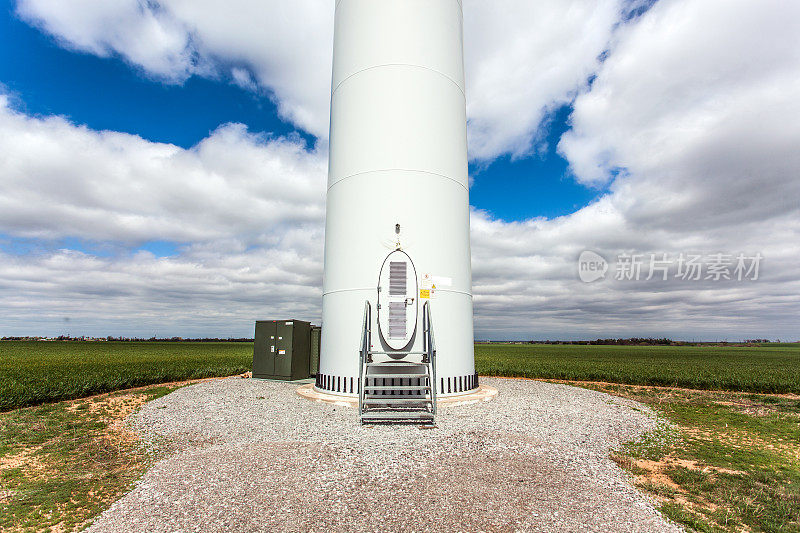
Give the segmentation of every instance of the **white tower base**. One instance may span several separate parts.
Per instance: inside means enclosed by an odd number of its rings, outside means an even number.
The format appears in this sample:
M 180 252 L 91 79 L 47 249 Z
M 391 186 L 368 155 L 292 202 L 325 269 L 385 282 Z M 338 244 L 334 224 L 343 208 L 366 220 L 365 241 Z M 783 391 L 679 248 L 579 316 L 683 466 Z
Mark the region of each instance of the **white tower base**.
M 438 395 L 466 394 L 479 387 L 474 365 L 466 123 L 462 42 L 462 17 L 460 0 L 338 0 L 336 9 L 323 308 L 320 367 L 316 387 L 319 391 L 350 396 L 358 393 L 359 351 L 365 300 L 373 307 L 372 331 L 373 349 L 397 360 L 404 353 L 422 352 L 422 305 L 429 300 L 437 351 L 436 365 Z

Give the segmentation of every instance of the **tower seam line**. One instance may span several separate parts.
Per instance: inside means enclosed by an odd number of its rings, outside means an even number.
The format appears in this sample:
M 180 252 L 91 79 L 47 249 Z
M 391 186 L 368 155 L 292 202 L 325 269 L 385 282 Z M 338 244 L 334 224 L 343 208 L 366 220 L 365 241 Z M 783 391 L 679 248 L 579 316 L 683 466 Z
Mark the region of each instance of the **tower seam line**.
M 438 74 L 455 85 L 466 101 L 466 95 L 464 90 L 459 83 L 449 76 L 436 69 L 427 66 L 405 63 L 386 63 L 365 68 L 349 75 L 340 81 L 332 91 L 331 99 L 332 99 L 341 86 L 352 78 L 368 71 L 388 67 L 408 67 L 422 69 Z
M 451 181 L 457 184 L 463 188 L 469 193 L 469 189 L 457 179 L 441 174 L 434 172 L 416 169 L 398 168 L 390 168 L 386 169 L 381 169 L 371 170 L 355 173 L 341 178 L 332 184 L 328 186 L 327 191 L 329 192 L 337 184 L 348 179 L 371 173 L 400 172 L 414 172 L 428 174 L 440 177 Z

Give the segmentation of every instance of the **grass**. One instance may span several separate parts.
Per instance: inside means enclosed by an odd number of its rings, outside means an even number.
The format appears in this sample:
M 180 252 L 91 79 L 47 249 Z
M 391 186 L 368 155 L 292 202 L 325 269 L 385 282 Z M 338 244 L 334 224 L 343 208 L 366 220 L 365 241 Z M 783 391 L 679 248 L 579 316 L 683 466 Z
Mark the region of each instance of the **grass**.
M 800 393 L 800 343 L 777 346 L 737 347 L 685 346 L 620 346 L 479 344 L 475 346 L 476 367 L 479 374 L 486 375 L 584 381 L 590 381 L 714 390 L 745 391 L 763 393 Z
M 68 399 L 74 399 L 107 392 L 166 382 L 239 374 L 251 370 L 253 345 L 249 343 L 180 343 L 158 342 L 81 342 L 4 341 L 0 343 L 0 411 Z
M 476 365 L 479 374 L 488 375 L 606 382 L 693 388 L 777 393 L 800 392 L 800 344 L 755 347 L 639 346 L 510 345 L 475 345 Z M 237 374 L 250 370 L 252 361 L 252 343 L 82 342 L 3 341 L 0 345 L 0 411 L 158 383 Z
M 87 526 L 91 520 L 127 491 L 155 457 L 155 452 L 142 447 L 134 435 L 128 433 L 118 421 L 144 403 L 174 390 L 178 385 L 150 387 L 144 390 L 117 392 L 99 397 L 53 403 L 20 409 L 0 414 L 0 531 L 77 531 Z
M 694 391 L 593 383 L 583 386 L 636 400 L 651 405 L 668 423 L 661 426 L 659 430 L 631 443 L 613 457 L 618 464 L 632 474 L 637 485 L 657 498 L 662 512 L 673 520 L 695 531 L 725 531 L 800 532 L 800 402 L 798 398 L 728 392 Z
M 612 458 L 631 473 L 637 485 L 658 499 L 663 514 L 696 531 L 727 531 L 800 532 L 800 397 L 777 393 L 800 393 L 800 344 L 773 345 L 752 347 L 666 346 L 485 345 L 475 346 L 477 371 L 481 374 L 576 381 L 579 385 L 638 400 L 653 407 L 666 421 L 658 430 L 627 446 Z M 170 391 L 175 385 L 69 401 L 63 400 L 156 383 L 237 374 L 251 369 L 252 343 L 154 343 L 32 342 L 0 342 L 0 410 L 16 410 L 0 414 L 0 530 L 80 529 L 131 486 L 146 467 L 149 455 L 131 436 L 120 433 L 113 423 L 145 401 Z

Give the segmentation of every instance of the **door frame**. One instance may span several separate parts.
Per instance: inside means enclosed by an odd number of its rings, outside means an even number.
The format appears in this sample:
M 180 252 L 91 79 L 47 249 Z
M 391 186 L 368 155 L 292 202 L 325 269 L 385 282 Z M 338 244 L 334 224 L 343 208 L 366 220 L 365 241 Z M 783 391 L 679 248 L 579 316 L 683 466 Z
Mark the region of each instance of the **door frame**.
M 376 319 L 380 340 L 386 352 L 398 352 L 409 351 L 410 347 L 414 342 L 418 325 L 419 305 L 419 282 L 415 265 L 408 253 L 401 249 L 396 249 L 389 253 L 384 259 L 381 265 L 378 275 L 378 281 L 376 289 L 377 294 Z M 387 262 L 395 253 L 399 253 L 404 254 L 412 269 L 414 284 L 413 291 L 407 291 L 406 296 L 406 300 L 410 297 L 414 298 L 413 329 L 408 337 L 408 341 L 403 347 L 398 349 L 391 347 L 384 336 L 381 324 L 380 314 L 382 309 L 381 290 L 381 277 Z M 388 306 L 386 311 L 388 312 Z

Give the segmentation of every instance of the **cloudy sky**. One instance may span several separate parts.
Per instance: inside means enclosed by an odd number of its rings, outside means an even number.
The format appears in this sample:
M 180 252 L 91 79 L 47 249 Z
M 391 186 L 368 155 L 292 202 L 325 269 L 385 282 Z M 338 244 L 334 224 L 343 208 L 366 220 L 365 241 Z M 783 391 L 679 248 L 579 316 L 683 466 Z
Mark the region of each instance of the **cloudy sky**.
M 800 31 L 800 3 L 777 0 L 463 0 L 470 152 L 475 327 L 477 338 L 579 338 L 649 336 L 711 340 L 762 337 L 800 340 Z M 333 9 L 333 0 L 115 0 L 2 0 L 0 16 L 0 335 L 53 334 L 192 336 L 250 336 L 255 318 L 320 319 Z M 583 282 L 578 259 L 588 249 L 608 261 L 604 278 Z

